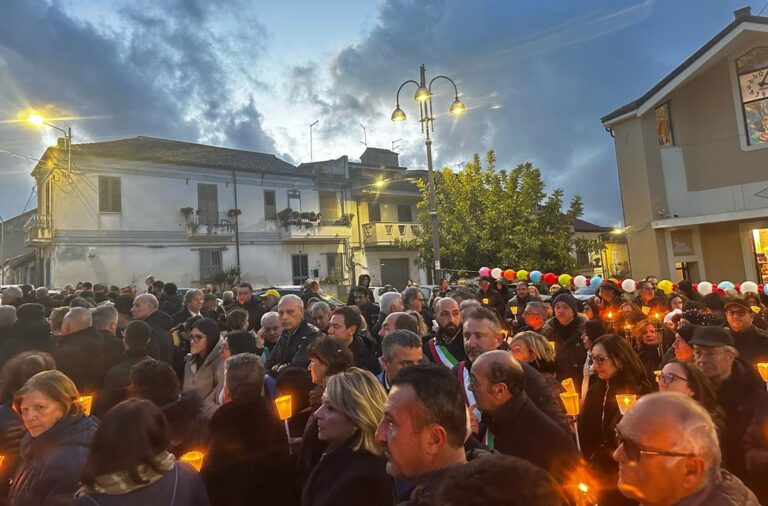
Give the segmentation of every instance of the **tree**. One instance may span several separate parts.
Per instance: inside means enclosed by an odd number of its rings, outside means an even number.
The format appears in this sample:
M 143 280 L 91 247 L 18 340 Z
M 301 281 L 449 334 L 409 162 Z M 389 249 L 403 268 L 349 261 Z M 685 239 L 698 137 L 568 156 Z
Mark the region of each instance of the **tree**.
M 528 162 L 519 165 L 509 171 L 496 169 L 495 153 L 491 150 L 486 155 L 484 168 L 478 153 L 462 170 L 455 172 L 446 167 L 435 173 L 436 204 L 439 221 L 441 264 L 450 271 L 475 271 L 482 265 L 563 273 L 571 270 L 575 265 L 572 221 L 583 213 L 582 197 L 574 196 L 567 210 L 563 210 L 563 191 L 557 188 L 547 195 L 540 171 Z M 433 265 L 433 257 L 427 183 L 418 181 L 423 198 L 417 205 L 417 216 L 422 226 L 410 246 L 419 250 L 418 264 L 426 269 Z

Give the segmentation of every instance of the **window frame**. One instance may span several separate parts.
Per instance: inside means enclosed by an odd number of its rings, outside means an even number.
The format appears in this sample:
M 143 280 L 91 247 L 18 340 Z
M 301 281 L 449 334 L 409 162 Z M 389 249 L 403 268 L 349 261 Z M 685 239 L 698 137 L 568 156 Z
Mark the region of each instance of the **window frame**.
M 98 205 L 100 214 L 118 214 L 122 213 L 122 185 L 120 176 L 112 176 L 98 175 Z M 102 192 L 102 183 L 106 183 L 106 191 Z M 117 194 L 116 201 L 118 202 L 115 207 L 115 191 Z M 104 193 L 108 194 L 106 197 Z

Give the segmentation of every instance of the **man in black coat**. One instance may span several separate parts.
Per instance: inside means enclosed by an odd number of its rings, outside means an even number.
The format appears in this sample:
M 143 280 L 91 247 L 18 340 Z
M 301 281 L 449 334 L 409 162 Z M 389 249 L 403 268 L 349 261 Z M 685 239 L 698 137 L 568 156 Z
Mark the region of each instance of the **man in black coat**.
M 768 332 L 757 328 L 754 324 L 755 314 L 748 303 L 743 299 L 737 298 L 727 300 L 724 306 L 728 326 L 732 331 L 735 347 L 738 351 L 740 358 L 754 367 L 757 362 L 768 362 Z
M 249 314 L 249 325 L 248 330 L 253 330 L 257 332 L 261 327 L 261 317 L 267 310 L 259 299 L 253 296 L 253 288 L 248 282 L 241 282 L 236 289 L 236 299 L 232 307 L 238 307 L 246 310 Z M 273 297 L 280 298 L 279 293 L 275 289 L 270 289 L 265 292 L 262 297 L 266 296 Z
M 26 351 L 41 351 L 49 353 L 53 350 L 55 342 L 51 334 L 50 324 L 45 318 L 45 310 L 43 306 L 35 303 L 21 305 L 16 310 L 16 320 L 13 326 L 13 337 L 0 346 L 0 368 L 12 357 L 19 353 Z
M 52 354 L 56 364 L 56 368 L 70 378 L 75 383 L 80 393 L 91 394 L 98 391 L 101 387 L 105 372 L 104 344 L 101 337 L 96 329 L 92 325 L 92 320 L 90 310 L 85 308 L 73 307 L 65 316 L 62 323 L 61 332 Z
M 369 289 L 358 285 L 353 291 L 355 299 L 355 304 L 359 309 L 366 322 L 366 328 L 372 330 L 377 322 L 379 317 L 380 309 L 379 305 L 368 299 Z
M 124 352 L 119 363 L 106 372 L 100 395 L 94 400 L 93 414 L 101 418 L 110 408 L 127 398 L 126 390 L 130 382 L 130 372 L 132 367 L 147 357 L 146 349 L 151 337 L 151 329 L 146 322 L 137 320 L 129 323 L 125 330 L 125 336 L 122 341 L 124 345 Z
M 436 336 L 430 339 L 424 344 L 423 351 L 424 357 L 431 362 L 448 368 L 452 368 L 462 361 L 468 361 L 464 348 L 461 324 L 461 315 L 458 302 L 452 298 L 446 297 L 437 301 L 435 305 L 435 319 L 438 324 L 438 330 Z
M 581 336 L 585 319 L 578 312 L 578 304 L 576 298 L 567 293 L 560 293 L 553 299 L 554 317 L 547 321 L 540 333 L 555 343 L 555 361 L 557 378 L 562 381 L 567 378 L 572 378 L 578 389 L 582 383 L 583 375 L 583 367 L 586 360 L 587 353 L 584 348 Z
M 375 345 L 369 336 L 362 334 L 360 328 L 362 324 L 362 318 L 357 308 L 349 306 L 343 306 L 334 311 L 329 321 L 328 334 L 334 341 L 348 348 L 352 353 L 355 366 L 365 369 L 376 375 L 382 371 L 375 353 Z
M 524 390 L 525 374 L 520 363 L 507 352 L 499 350 L 485 353 L 478 358 L 473 365 L 471 376 L 471 388 L 482 414 L 480 433 L 487 447 L 505 454 L 522 458 L 548 471 L 558 480 L 563 482 L 568 479 L 579 462 L 579 454 L 573 439 L 529 400 Z
M 103 341 L 105 360 L 105 370 L 108 370 L 119 363 L 125 350 L 123 340 L 116 335 L 118 320 L 119 316 L 117 311 L 113 305 L 102 305 L 91 310 L 92 322 L 93 326 L 99 333 Z
M 166 313 L 159 310 L 159 304 L 157 298 L 151 294 L 140 294 L 135 298 L 131 311 L 133 318 L 137 320 L 142 320 L 149 324 L 152 329 L 152 336 L 147 350 L 150 357 L 163 361 L 171 365 L 178 365 L 178 361 L 170 332 L 173 325 L 171 317 Z
M 45 310 L 46 317 L 50 316 L 50 314 L 55 304 L 53 300 L 49 295 L 48 289 L 45 287 L 39 287 L 34 290 L 34 296 L 35 300 L 32 302 L 36 302 L 44 306 Z
M 499 292 L 493 288 L 494 280 L 491 276 L 485 276 L 480 279 L 479 285 L 481 290 L 478 294 L 478 299 L 484 307 L 491 309 L 495 312 L 498 319 L 504 319 L 506 303 L 504 299 Z
M 15 335 L 14 324 L 16 321 L 16 308 L 13 306 L 0 305 L 0 348 L 4 344 L 12 339 Z
M 282 333 L 265 364 L 267 371 L 271 374 L 275 375 L 281 370 L 290 365 L 306 369 L 310 363 L 306 348 L 318 337 L 323 334 L 314 326 L 308 323 L 304 318 L 304 308 L 302 299 L 295 295 L 290 294 L 282 297 L 278 304 L 278 312 L 282 329 Z
M 160 310 L 172 316 L 182 310 L 182 297 L 178 293 L 177 285 L 173 283 L 166 283 L 163 287 L 163 291 L 165 295 L 165 299 L 160 306 Z

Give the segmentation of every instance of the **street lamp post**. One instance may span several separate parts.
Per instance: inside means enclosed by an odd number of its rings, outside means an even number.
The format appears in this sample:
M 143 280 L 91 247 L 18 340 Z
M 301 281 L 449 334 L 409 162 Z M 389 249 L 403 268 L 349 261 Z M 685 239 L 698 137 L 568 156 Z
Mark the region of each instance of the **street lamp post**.
M 71 127 L 69 127 L 65 130 L 46 121 L 44 117 L 36 113 L 31 113 L 26 120 L 30 123 L 39 127 L 44 125 L 52 128 L 60 132 L 64 135 L 66 155 L 67 155 L 67 175 L 71 174 L 71 146 L 72 136 Z
M 396 107 L 391 116 L 393 122 L 405 121 L 406 116 L 399 103 L 399 93 L 406 84 L 413 83 L 417 88 L 414 98 L 419 104 L 421 129 L 426 137 L 425 141 L 427 160 L 429 195 L 429 208 L 434 260 L 434 283 L 438 283 L 442 277 L 439 246 L 439 223 L 436 206 L 435 189 L 430 130 L 434 132 L 434 118 L 432 108 L 432 84 L 439 79 L 444 79 L 453 84 L 455 99 L 449 110 L 451 114 L 458 115 L 466 111 L 466 107 L 460 100 L 455 82 L 447 76 L 439 75 L 431 79 L 428 86 L 426 83 L 425 64 L 420 65 L 420 81 L 408 80 L 402 83 L 398 89 L 396 97 Z

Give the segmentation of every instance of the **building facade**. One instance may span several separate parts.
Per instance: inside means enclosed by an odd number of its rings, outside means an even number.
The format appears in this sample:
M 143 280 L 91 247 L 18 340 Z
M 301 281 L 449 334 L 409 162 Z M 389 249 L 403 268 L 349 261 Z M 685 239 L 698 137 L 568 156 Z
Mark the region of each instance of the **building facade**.
M 626 239 L 623 233 L 612 228 L 600 226 L 581 219 L 574 219 L 573 228 L 575 243 L 576 270 L 575 275 L 600 276 L 606 279 L 612 277 L 624 278 L 631 274 Z M 579 247 L 579 242 L 582 239 L 592 244 L 600 245 L 600 249 L 587 249 Z
M 736 11 L 734 21 L 641 97 L 602 118 L 602 123 L 614 138 L 630 261 L 636 278 L 652 274 L 675 280 L 683 279 L 738 282 L 748 279 L 768 284 L 768 99 L 768 18 L 755 16 L 746 8 Z
M 357 274 L 368 273 L 384 282 L 402 277 L 381 267 L 385 259 L 407 259 L 407 275 L 417 279 L 421 276 L 415 265 L 415 251 L 408 251 L 392 241 L 387 242 L 387 223 L 413 226 L 412 219 L 400 224 L 399 220 L 410 216 L 392 214 L 389 207 L 407 203 L 413 214 L 420 195 L 415 184 L 407 184 L 406 195 L 389 197 L 385 192 L 365 191 L 374 181 L 405 178 L 406 169 L 397 166 L 397 153 L 368 150 L 357 164 L 346 159 L 295 166 L 272 155 L 144 137 L 72 146 L 72 171 L 67 172 L 64 149 L 49 147 L 32 173 L 38 188 L 38 211 L 26 222 L 26 245 L 35 249 L 32 284 L 53 287 L 82 280 L 119 285 L 140 284 L 148 273 L 188 288 L 205 284 L 230 267 L 240 266 L 241 278 L 256 286 L 295 285 L 312 276 L 329 285 L 351 285 Z M 365 199 L 378 199 L 383 212 L 371 216 Z M 372 165 L 383 157 L 394 166 Z

